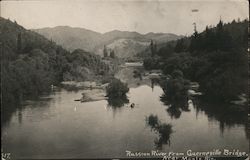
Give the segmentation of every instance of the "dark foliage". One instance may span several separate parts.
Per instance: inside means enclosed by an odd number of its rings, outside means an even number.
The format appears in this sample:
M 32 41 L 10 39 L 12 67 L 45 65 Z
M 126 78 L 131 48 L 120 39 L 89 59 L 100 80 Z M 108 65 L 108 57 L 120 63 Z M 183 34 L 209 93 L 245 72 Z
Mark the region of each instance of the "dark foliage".
M 114 50 L 111 50 L 110 52 L 110 56 L 111 58 L 115 58 L 115 54 Z
M 146 70 L 157 69 L 161 68 L 160 67 L 159 60 L 157 57 L 147 57 L 149 58 L 145 58 L 143 62 L 143 65 Z
M 126 94 L 129 90 L 128 86 L 126 86 L 128 85 L 123 83 L 119 80 L 114 78 L 107 87 L 106 89 L 107 97 L 112 98 L 121 98 L 126 96 Z
M 201 85 L 201 89 L 205 94 L 207 98 L 212 98 L 213 100 L 224 101 L 229 101 L 237 98 L 239 94 L 246 93 L 248 73 L 247 48 L 247 31 L 248 21 L 246 20 L 237 23 L 234 20 L 232 23 L 224 24 L 221 20 L 215 28 L 207 27 L 204 32 L 200 33 L 195 32 L 190 38 L 183 38 L 175 43 L 173 42 L 168 43 L 165 47 L 161 48 L 158 53 L 162 58 L 159 63 L 164 63 L 163 72 L 166 74 L 170 74 L 177 69 L 183 72 L 184 77 L 194 81 L 198 81 Z
M 121 97 L 115 97 L 117 98 L 113 97 L 109 97 L 108 100 L 108 105 L 114 108 L 119 108 L 124 106 L 124 105 L 129 103 L 129 98 L 128 100 L 127 96 L 123 96 Z
M 171 56 L 172 56 L 172 55 L 175 51 L 176 41 L 170 41 L 172 42 L 168 42 L 165 46 L 161 47 L 157 53 L 157 55 L 158 55 L 163 58 L 167 58 Z
M 108 56 L 108 52 L 106 46 L 107 45 L 104 45 L 103 54 L 104 57 L 107 57 Z
M 223 133 L 226 128 L 229 128 L 235 125 L 244 125 L 246 132 L 247 138 L 249 138 L 247 134 L 248 123 L 247 119 L 248 119 L 247 113 L 248 115 L 248 111 L 246 107 L 240 107 L 236 105 L 230 104 L 231 105 L 220 103 L 208 103 L 207 101 L 203 101 L 202 99 L 196 101 L 197 105 L 195 105 L 196 109 L 195 107 L 197 113 L 203 111 L 206 115 L 212 119 L 219 121 L 221 133 Z
M 172 127 L 172 125 L 171 124 L 163 123 L 158 119 L 158 116 L 152 114 L 147 117 L 146 118 L 146 123 L 150 128 L 151 126 L 151 129 L 159 135 L 159 138 L 155 139 L 155 143 L 156 147 L 157 148 L 161 149 L 163 144 L 167 144 L 170 145 L 170 137 L 173 132 Z
M 177 53 L 186 51 L 186 47 L 187 48 L 185 44 L 184 43 L 184 39 L 183 38 L 179 40 L 178 39 L 176 45 L 174 49 L 175 52 Z
M 163 80 L 161 83 L 161 87 L 162 86 L 164 92 L 160 99 L 164 104 L 168 106 L 167 111 L 172 118 L 179 118 L 181 114 L 182 111 L 189 111 L 188 106 L 188 93 L 187 93 L 189 86 L 189 81 L 183 78 L 183 74 L 182 71 L 178 70 L 174 70 L 171 75 L 167 80 Z
M 2 103 L 5 108 L 11 103 L 15 103 L 32 96 L 37 96 L 45 92 L 50 91 L 50 85 L 56 85 L 64 80 L 84 80 L 90 78 L 90 75 L 101 74 L 104 69 L 106 73 L 109 68 L 102 62 L 100 57 L 84 51 L 82 50 L 77 50 L 71 53 L 65 50 L 60 46 L 56 45 L 53 41 L 49 40 L 34 32 L 25 29 L 19 25 L 3 18 L 0 18 L 0 27 L 1 35 L 0 39 L 1 45 L 1 62 L 2 66 L 1 71 L 2 86 L 1 90 L 2 94 Z
M 151 57 L 154 57 L 156 55 L 157 47 L 156 42 L 155 42 L 152 40 L 151 39 L 150 45 Z

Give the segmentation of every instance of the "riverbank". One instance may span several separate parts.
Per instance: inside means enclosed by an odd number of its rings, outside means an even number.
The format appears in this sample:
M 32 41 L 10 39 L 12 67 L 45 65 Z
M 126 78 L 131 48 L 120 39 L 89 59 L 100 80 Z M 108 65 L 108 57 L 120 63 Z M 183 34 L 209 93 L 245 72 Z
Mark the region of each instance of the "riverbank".
M 109 83 L 101 84 L 100 83 L 93 81 L 84 81 L 80 82 L 74 81 L 63 81 L 65 82 L 61 82 L 61 86 L 67 90 L 72 90 L 87 89 L 104 89 L 108 84 Z
M 86 102 L 90 102 L 94 101 L 105 100 L 107 99 L 105 90 L 103 89 L 85 89 L 87 90 L 83 90 L 82 93 L 82 97 L 78 99 L 75 99 L 75 101 Z

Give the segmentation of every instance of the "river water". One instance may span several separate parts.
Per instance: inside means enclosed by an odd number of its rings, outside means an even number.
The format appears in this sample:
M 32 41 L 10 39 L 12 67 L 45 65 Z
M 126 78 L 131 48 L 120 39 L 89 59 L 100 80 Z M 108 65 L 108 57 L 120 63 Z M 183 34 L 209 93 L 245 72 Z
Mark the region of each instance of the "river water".
M 10 153 L 12 158 L 75 158 L 126 157 L 126 150 L 134 152 L 151 152 L 151 150 L 185 152 L 189 149 L 196 151 L 209 151 L 215 149 L 238 149 L 242 151 L 248 152 L 249 148 L 246 132 L 247 123 L 245 117 L 229 112 L 221 112 L 217 105 L 212 107 L 207 104 L 198 104 L 204 106 L 190 105 L 188 110 L 182 110 L 177 113 L 173 111 L 159 99 L 164 92 L 159 85 L 153 85 L 150 82 L 146 83 L 139 83 L 131 85 L 128 95 L 128 99 L 116 106 L 106 100 L 82 103 L 74 100 L 81 96 L 82 91 L 67 91 L 63 89 L 58 89 L 49 95 L 40 97 L 37 101 L 28 101 L 13 113 L 2 129 L 2 151 L 5 153 Z M 166 135 L 162 134 L 149 124 L 148 119 L 150 115 L 158 118 L 162 126 L 165 124 L 171 127 L 172 132 Z M 135 106 L 131 108 L 133 102 Z M 165 136 L 169 137 L 166 141 Z

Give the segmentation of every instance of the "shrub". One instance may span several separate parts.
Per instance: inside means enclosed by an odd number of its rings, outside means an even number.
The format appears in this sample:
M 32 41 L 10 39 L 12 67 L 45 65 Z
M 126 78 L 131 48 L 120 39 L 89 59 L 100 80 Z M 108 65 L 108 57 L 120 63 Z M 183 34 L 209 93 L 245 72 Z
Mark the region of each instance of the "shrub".
M 117 79 L 113 79 L 109 85 L 107 86 L 106 91 L 108 97 L 111 98 L 120 98 L 126 96 L 126 94 L 129 90 L 128 86 L 126 86 L 128 85 L 121 82 L 121 81 Z
M 143 62 L 143 65 L 146 70 L 157 69 L 159 68 L 159 60 L 156 58 L 148 57 L 150 58 L 145 58 Z

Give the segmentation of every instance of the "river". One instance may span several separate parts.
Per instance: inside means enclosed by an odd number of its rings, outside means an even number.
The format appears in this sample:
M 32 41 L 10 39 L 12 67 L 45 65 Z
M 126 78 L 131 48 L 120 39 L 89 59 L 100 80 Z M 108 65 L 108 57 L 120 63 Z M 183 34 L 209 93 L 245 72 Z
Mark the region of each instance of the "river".
M 214 149 L 238 149 L 241 151 L 249 152 L 249 148 L 248 139 L 246 134 L 247 120 L 236 114 L 229 112 L 222 112 L 216 107 L 212 107 L 207 104 L 198 104 L 203 106 L 192 105 L 186 110 L 182 110 L 177 113 L 173 111 L 166 105 L 162 102 L 160 98 L 163 93 L 162 88 L 158 85 L 152 83 L 150 79 L 146 79 L 140 83 L 140 79 L 131 82 L 127 100 L 116 105 L 104 100 L 82 103 L 74 100 L 81 96 L 82 91 L 69 91 L 62 89 L 58 89 L 46 96 L 41 96 L 38 100 L 32 101 L 27 101 L 14 112 L 11 115 L 5 125 L 2 126 L 2 151 L 5 153 L 11 153 L 11 158 L 75 158 L 126 157 L 126 150 L 134 152 L 150 152 L 157 149 L 166 152 L 170 151 L 181 152 L 185 152 L 189 149 L 196 151 L 210 151 Z M 148 120 L 150 116 L 156 117 L 162 126 L 167 126 L 173 131 L 166 135 L 155 128 Z M 133 102 L 135 107 L 130 107 Z

